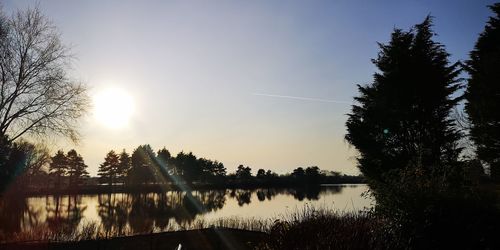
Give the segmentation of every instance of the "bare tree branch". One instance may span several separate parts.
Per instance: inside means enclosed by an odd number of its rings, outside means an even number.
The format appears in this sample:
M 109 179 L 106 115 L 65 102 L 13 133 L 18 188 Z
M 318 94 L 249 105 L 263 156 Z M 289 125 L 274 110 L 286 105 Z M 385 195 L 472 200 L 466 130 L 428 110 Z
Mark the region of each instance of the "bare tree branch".
M 53 133 L 69 137 L 73 140 L 77 140 L 79 135 L 76 129 L 77 121 L 87 112 L 89 105 L 89 100 L 86 87 L 82 84 L 71 80 L 66 73 L 71 57 L 68 48 L 61 43 L 59 34 L 53 25 L 36 8 L 23 11 L 19 11 L 10 18 L 0 17 L 0 132 L 0 136 L 8 136 L 9 141 L 13 141 L 25 134 L 46 135 Z

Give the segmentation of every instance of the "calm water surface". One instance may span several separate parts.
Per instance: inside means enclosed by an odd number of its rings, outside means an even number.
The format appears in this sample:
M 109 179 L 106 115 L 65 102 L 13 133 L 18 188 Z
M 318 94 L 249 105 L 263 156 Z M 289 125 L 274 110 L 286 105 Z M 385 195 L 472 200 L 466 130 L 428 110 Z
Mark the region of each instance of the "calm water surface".
M 313 189 L 290 189 L 222 190 L 210 190 L 186 192 L 171 191 L 159 194 L 155 193 L 141 194 L 114 194 L 28 197 L 3 197 L 0 201 L 0 234 L 6 235 L 26 231 L 38 227 L 45 227 L 51 230 L 75 230 L 90 222 L 95 222 L 102 226 L 102 230 L 110 230 L 121 232 L 147 232 L 153 230 L 170 230 L 174 228 L 182 228 L 201 220 L 208 222 L 224 218 L 232 218 L 270 220 L 276 219 L 308 206 L 323 208 L 329 208 L 342 212 L 349 212 L 363 210 L 372 206 L 372 200 L 361 195 L 369 189 L 366 185 L 331 185 Z

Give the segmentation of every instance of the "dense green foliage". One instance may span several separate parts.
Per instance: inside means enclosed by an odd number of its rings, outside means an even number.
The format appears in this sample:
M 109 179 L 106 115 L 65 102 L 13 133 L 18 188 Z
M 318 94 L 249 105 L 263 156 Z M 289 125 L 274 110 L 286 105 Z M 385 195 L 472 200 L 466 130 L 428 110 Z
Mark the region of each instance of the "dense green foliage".
M 500 75 L 500 2 L 490 7 L 494 11 L 494 16 L 490 18 L 484 30 L 480 35 L 473 50 L 470 54 L 470 59 L 467 63 L 467 69 L 470 76 L 468 80 L 468 86 L 466 94 L 467 103 L 465 109 L 471 122 L 471 127 L 470 131 L 471 137 L 475 144 L 478 158 L 483 161 L 489 164 L 491 175 L 496 182 L 500 181 Z

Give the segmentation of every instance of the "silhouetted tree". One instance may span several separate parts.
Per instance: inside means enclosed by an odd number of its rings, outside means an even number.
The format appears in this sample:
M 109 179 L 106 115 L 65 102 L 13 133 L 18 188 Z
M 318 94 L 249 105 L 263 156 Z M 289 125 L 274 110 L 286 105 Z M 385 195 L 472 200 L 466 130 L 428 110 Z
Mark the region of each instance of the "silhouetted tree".
M 389 44 L 380 44 L 381 51 L 373 62 L 379 70 L 374 76 L 373 84 L 366 86 L 358 86 L 360 95 L 354 99 L 359 103 L 354 105 L 346 123 L 347 129 L 346 140 L 358 150 L 358 167 L 369 183 L 371 191 L 376 198 L 377 210 L 390 217 L 397 227 L 404 226 L 405 235 L 430 235 L 429 220 L 439 218 L 441 211 L 445 211 L 449 204 L 444 204 L 447 196 L 461 193 L 462 175 L 458 157 L 461 150 L 457 145 L 460 135 L 454 126 L 454 122 L 450 117 L 450 113 L 460 99 L 452 97 L 456 90 L 460 88 L 457 77 L 460 73 L 457 63 L 450 65 L 447 52 L 442 44 L 433 41 L 432 20 L 428 16 L 424 21 L 408 32 L 397 29 L 393 32 Z
M 265 177 L 265 173 L 266 173 L 264 169 L 259 169 L 257 172 L 256 177 L 259 178 L 263 178 Z
M 247 167 L 242 166 L 244 165 L 239 165 L 236 171 L 236 176 L 239 180 L 240 179 L 246 180 L 251 178 L 252 176 L 251 172 L 251 168 L 247 166 Z
M 101 183 L 106 183 L 110 186 L 112 186 L 116 180 L 118 172 L 118 169 L 120 165 L 119 156 L 112 150 L 110 151 L 109 151 L 105 158 L 103 163 L 99 166 L 98 174 Z
M 210 171 L 212 175 L 218 177 L 222 177 L 226 176 L 227 171 L 223 163 L 222 162 L 214 161 L 213 160 L 213 164 L 211 166 Z
M 48 19 L 41 14 L 39 10 L 35 9 L 20 10 L 9 18 L 0 20 L 0 97 L 0 137 L 8 135 L 8 140 L 13 141 L 27 133 L 39 136 L 51 132 L 70 137 L 73 141 L 79 137 L 76 129 L 76 122 L 88 109 L 89 103 L 85 86 L 72 80 L 67 73 L 67 66 L 71 58 L 68 48 L 61 43 L 60 35 Z
M 380 44 L 381 51 L 374 63 L 380 71 L 375 73 L 373 85 L 358 87 L 361 96 L 354 98 L 359 104 L 353 106 L 346 124 L 348 131 L 345 139 L 359 150 L 358 166 L 363 174 L 368 178 L 375 192 L 379 191 L 376 186 L 387 181 L 387 174 L 393 171 L 409 170 L 427 176 L 433 175 L 448 176 L 455 164 L 460 150 L 457 146 L 457 141 L 460 135 L 454 127 L 454 123 L 449 117 L 451 110 L 460 99 L 450 97 L 459 87 L 457 77 L 460 72 L 457 64 L 449 65 L 448 56 L 442 45 L 432 40 L 431 18 L 427 17 L 424 22 L 416 26 L 414 30 L 407 32 L 397 29 L 393 33 L 389 45 Z
M 127 177 L 132 165 L 131 162 L 131 158 L 128 153 L 124 150 L 120 153 L 119 158 L 119 164 L 117 170 L 117 177 L 120 181 L 124 182 L 126 177 Z
M 312 183 L 319 184 L 320 170 L 317 166 L 313 166 L 311 167 L 307 167 L 305 171 L 305 175 L 307 179 L 307 182 Z
M 36 145 L 24 140 L 19 140 L 15 142 L 9 142 L 6 140 L 0 141 L 0 192 L 9 184 L 15 184 L 16 188 L 21 188 L 25 189 L 27 185 L 32 184 L 33 180 L 46 173 L 41 168 L 50 162 L 50 155 L 47 150 L 43 145 Z
M 155 160 L 156 156 L 153 150 L 150 145 L 146 144 L 145 145 L 141 145 L 136 148 L 133 152 L 131 158 L 133 168 L 134 167 L 143 166 L 143 165 L 147 165 L 151 167 L 154 163 L 154 158 Z
M 73 149 L 69 151 L 68 150 L 66 158 L 67 162 L 67 171 L 69 178 L 69 183 L 70 187 L 73 187 L 74 185 L 78 186 L 82 184 L 83 178 L 88 177 L 89 175 L 86 169 L 88 167 L 84 162 L 83 158 Z
M 500 183 L 500 2 L 489 7 L 495 13 L 489 20 L 484 30 L 480 35 L 475 45 L 474 49 L 470 54 L 470 59 L 467 63 L 466 68 L 470 75 L 466 96 L 467 101 L 465 109 L 471 122 L 471 128 L 470 132 L 472 140 L 475 142 L 477 155 L 479 159 L 489 164 L 491 178 Z
M 217 161 L 214 161 L 203 158 L 199 158 L 198 161 L 199 168 L 201 168 L 202 172 L 202 179 L 205 181 L 211 182 L 215 182 L 220 181 L 222 177 L 226 176 L 226 169 L 223 164 Z
M 62 179 L 67 174 L 68 168 L 67 158 L 62 150 L 60 150 L 51 158 L 51 162 L 49 166 L 49 172 L 55 182 L 54 184 L 56 189 L 61 189 Z
M 176 157 L 176 167 L 180 170 L 181 174 L 181 175 L 186 182 L 191 182 L 197 180 L 202 176 L 203 170 L 200 165 L 195 155 L 191 152 L 187 154 L 180 152 Z
M 139 145 L 133 152 L 131 158 L 132 167 L 129 173 L 128 179 L 131 183 L 136 184 L 141 184 L 153 182 L 155 181 L 156 170 L 155 167 L 156 165 L 155 160 L 156 156 L 150 145 Z
M 162 149 L 157 152 L 157 156 L 161 158 L 166 161 L 169 161 L 167 160 L 171 159 L 171 155 L 169 151 L 165 148 Z
M 299 168 L 294 169 L 291 175 L 296 178 L 299 179 L 300 179 L 304 178 L 305 174 L 305 172 L 303 168 L 301 167 L 297 167 Z
M 266 173 L 266 178 L 272 178 L 279 177 L 277 176 L 279 175 L 274 172 L 270 170 L 267 170 Z
M 22 173 L 19 177 L 17 177 L 16 183 L 20 183 L 21 187 L 24 188 L 34 185 L 38 186 L 38 187 L 47 185 L 47 174 L 48 166 L 50 162 L 51 158 L 49 151 L 45 145 L 41 144 L 33 144 L 29 142 L 23 140 L 19 140 L 14 143 L 17 149 L 22 151 L 25 155 L 25 164 L 26 164 Z
M 174 169 L 174 164 L 172 164 L 172 158 L 170 153 L 165 147 L 157 152 L 157 163 L 159 167 L 160 172 L 164 180 L 170 180 L 170 176 L 174 174 L 175 170 Z

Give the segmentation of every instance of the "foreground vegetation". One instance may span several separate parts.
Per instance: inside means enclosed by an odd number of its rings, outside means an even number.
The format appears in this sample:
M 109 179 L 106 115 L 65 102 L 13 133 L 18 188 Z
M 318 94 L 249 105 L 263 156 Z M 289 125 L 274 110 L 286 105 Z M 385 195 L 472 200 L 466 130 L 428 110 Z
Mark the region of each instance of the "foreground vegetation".
M 240 249 L 252 248 L 257 249 L 406 249 L 410 248 L 425 249 L 498 249 L 500 245 L 496 228 L 500 218 L 498 212 L 488 211 L 484 214 L 453 214 L 440 219 L 442 227 L 437 230 L 431 229 L 423 239 L 420 234 L 410 237 L 404 236 L 388 221 L 375 213 L 368 211 L 357 213 L 341 213 L 330 210 L 305 207 L 303 209 L 289 214 L 283 215 L 273 220 L 267 220 L 232 218 L 221 219 L 210 222 L 199 220 L 183 227 L 172 227 L 159 230 L 132 233 L 125 231 L 104 231 L 101 225 L 90 223 L 84 225 L 77 230 L 66 230 L 52 231 L 45 227 L 34 228 L 2 240 L 1 246 L 6 249 L 16 249 L 13 247 L 28 246 L 32 249 L 71 247 L 77 249 L 91 249 L 97 247 L 101 249 L 114 249 L 119 246 L 129 250 L 133 246 L 143 245 L 152 249 L 160 249 L 165 246 L 176 246 L 180 244 L 186 245 L 186 235 L 198 241 L 206 240 L 205 244 L 196 243 L 199 249 L 231 249 L 221 239 L 230 240 L 233 247 L 238 245 Z M 461 211 L 480 212 L 476 208 L 462 207 Z M 215 238 L 207 241 L 207 236 L 199 235 L 210 234 L 210 238 Z M 467 204 L 453 204 L 462 206 Z M 469 225 L 464 228 L 460 225 Z M 168 234 L 164 232 L 177 232 Z M 485 221 L 495 219 L 496 221 Z
M 243 230 L 222 228 L 205 228 L 203 229 L 189 230 L 173 232 L 153 233 L 132 236 L 101 239 L 89 239 L 77 241 L 67 241 L 23 242 L 0 244 L 1 249 L 29 249 L 33 250 L 44 249 L 79 249 L 83 250 L 94 249 L 120 249 L 124 250 L 145 249 L 157 250 L 164 249 L 254 249 L 265 237 L 265 233 L 260 232 Z
M 231 231 L 226 229 L 242 230 L 238 244 L 251 242 L 251 247 L 257 249 L 359 249 L 388 249 L 391 241 L 387 238 L 389 234 L 383 230 L 383 222 L 369 212 L 353 213 L 337 213 L 332 210 L 318 209 L 311 207 L 305 207 L 302 209 L 279 217 L 273 220 L 267 220 L 232 218 L 221 219 L 210 222 L 202 220 L 197 220 L 190 224 L 183 227 L 171 227 L 158 230 L 131 233 L 126 231 L 106 230 L 100 225 L 93 223 L 85 224 L 77 230 L 66 230 L 62 228 L 57 231 L 53 231 L 43 226 L 24 231 L 2 240 L 4 248 L 29 245 L 34 249 L 45 247 L 49 244 L 56 246 L 62 242 L 71 242 L 66 245 L 81 249 L 92 249 L 88 246 L 105 246 L 109 249 L 122 245 L 123 237 L 146 235 L 142 242 L 158 241 L 163 236 L 162 232 L 178 232 L 177 236 L 170 240 L 170 244 L 176 245 L 182 242 L 183 237 L 178 237 L 186 232 L 195 231 L 202 231 L 208 229 L 221 229 L 219 237 L 228 238 Z M 204 249 L 218 249 L 212 245 L 203 245 Z M 264 234 L 256 234 L 251 232 L 261 232 Z

